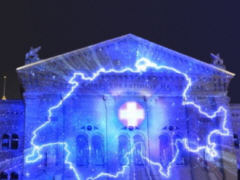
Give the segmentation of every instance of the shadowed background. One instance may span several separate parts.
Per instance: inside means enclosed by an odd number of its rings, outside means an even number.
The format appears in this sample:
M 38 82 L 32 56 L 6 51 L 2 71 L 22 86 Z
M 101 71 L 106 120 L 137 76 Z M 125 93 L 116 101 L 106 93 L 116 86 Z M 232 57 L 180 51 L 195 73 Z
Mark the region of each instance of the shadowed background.
M 240 90 L 240 79 L 239 75 L 240 71 L 240 22 L 240 0 L 219 2 L 217 0 L 209 1 L 172 1 L 152 0 L 148 1 L 134 0 L 129 1 L 121 0 L 108 1 L 106 0 L 70 0 L 66 1 L 54 0 L 43 0 L 39 1 L 25 0 L 20 1 L 9 1 L 1 2 L 0 7 L 0 76 L 8 75 L 7 88 L 7 94 L 8 99 L 13 99 L 20 98 L 20 92 L 15 68 L 24 65 L 25 54 L 31 46 L 43 46 L 39 54 L 41 59 L 53 56 L 119 36 L 124 34 L 131 33 L 172 49 L 196 58 L 206 62 L 210 62 L 210 53 L 219 53 L 223 59 L 228 70 L 237 74 L 230 84 L 229 93 L 231 101 L 240 103 L 240 97 L 238 93 Z M 1 76 L 0 92 L 2 95 L 2 78 Z

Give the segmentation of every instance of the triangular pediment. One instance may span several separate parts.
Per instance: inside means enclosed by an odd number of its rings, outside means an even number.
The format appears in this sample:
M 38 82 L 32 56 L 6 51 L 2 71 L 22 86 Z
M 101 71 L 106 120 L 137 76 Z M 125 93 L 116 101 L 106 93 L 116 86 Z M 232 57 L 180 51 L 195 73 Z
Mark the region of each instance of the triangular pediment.
M 99 66 L 107 68 L 114 68 L 115 66 L 119 66 L 123 67 L 127 66 L 138 59 L 144 57 L 149 59 L 160 64 L 171 66 L 176 66 L 185 64 L 187 72 L 191 73 L 192 72 L 196 73 L 196 71 L 207 69 L 214 71 L 219 71 L 233 76 L 233 73 L 196 59 L 167 48 L 154 43 L 139 37 L 132 34 L 128 34 L 123 36 L 122 36 L 80 49 L 76 50 L 43 60 L 17 68 L 18 71 L 34 68 L 38 66 L 42 66 L 46 65 L 53 63 L 55 64 L 62 63 L 62 67 L 67 64 L 72 68 L 78 70 L 78 66 L 84 66 L 91 69 L 91 66 Z M 82 61 L 81 62 L 75 64 L 76 61 Z
M 234 76 L 234 74 L 230 72 L 188 56 L 162 46 L 139 37 L 132 34 L 128 34 L 123 36 L 122 36 L 93 45 L 43 60 L 17 68 L 18 73 L 22 81 L 27 76 L 37 74 L 42 74 L 42 76 L 54 77 L 59 76 L 63 79 L 68 80 L 70 75 L 71 75 L 75 72 L 83 72 L 87 74 L 91 74 L 95 72 L 100 68 L 111 69 L 119 69 L 127 67 L 133 67 L 137 60 L 144 57 L 160 65 L 165 65 L 176 68 L 181 71 L 188 74 L 198 74 L 219 75 Z

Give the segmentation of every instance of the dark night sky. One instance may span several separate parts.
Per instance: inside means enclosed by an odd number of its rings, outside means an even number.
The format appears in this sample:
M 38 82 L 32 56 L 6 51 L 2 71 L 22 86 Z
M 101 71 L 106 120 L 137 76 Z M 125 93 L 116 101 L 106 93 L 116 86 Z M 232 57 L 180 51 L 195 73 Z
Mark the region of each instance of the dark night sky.
M 7 97 L 11 99 L 20 97 L 16 73 L 15 69 L 24 64 L 24 56 L 31 46 L 42 46 L 40 57 L 45 58 L 73 50 L 128 33 L 132 33 L 169 48 L 202 60 L 210 63 L 210 52 L 216 53 L 219 52 L 224 60 L 228 70 L 237 74 L 232 81 L 230 87 L 229 94 L 233 102 L 240 102 L 240 79 L 239 75 L 240 71 L 240 4 L 239 0 L 226 1 L 212 0 L 201 1 L 169 0 L 147 0 L 143 1 L 139 0 L 108 0 L 67 0 L 63 1 L 57 0 L 41 0 L 37 1 L 29 0 L 23 0 L 17 1 L 9 0 L 0 2 L 0 75 L 8 75 L 7 90 Z M 2 87 L 2 78 L 0 82 L 0 87 Z

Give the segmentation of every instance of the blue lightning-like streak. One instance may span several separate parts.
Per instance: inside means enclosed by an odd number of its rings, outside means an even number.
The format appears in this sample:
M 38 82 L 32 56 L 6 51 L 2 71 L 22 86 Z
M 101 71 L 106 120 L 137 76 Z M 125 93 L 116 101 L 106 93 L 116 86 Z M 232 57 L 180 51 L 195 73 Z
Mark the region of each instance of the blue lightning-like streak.
M 137 144 L 138 144 L 140 143 L 136 143 L 124 156 L 125 159 L 127 159 L 127 163 L 126 164 L 122 166 L 121 170 L 118 171 L 114 174 L 103 172 L 100 173 L 94 177 L 89 177 L 85 180 L 96 180 L 96 179 L 104 177 L 117 178 L 121 175 L 124 175 L 126 170 L 127 169 L 129 164 L 130 164 L 130 158 L 129 156 L 133 153 L 135 149 Z
M 148 68 L 152 68 L 157 70 L 164 69 L 174 72 L 183 76 L 187 82 L 187 84 L 182 94 L 183 100 L 182 105 L 187 105 L 195 107 L 199 113 L 205 116 L 210 119 L 214 118 L 223 111 L 224 115 L 222 127 L 223 130 L 215 129 L 210 132 L 207 137 L 207 145 L 203 146 L 199 146 L 195 149 L 190 147 L 189 143 L 187 138 L 179 139 L 175 140 L 175 146 L 177 147 L 177 143 L 182 143 L 187 150 L 193 153 L 197 153 L 202 150 L 206 150 L 207 153 L 213 157 L 217 156 L 216 148 L 217 144 L 211 141 L 212 135 L 218 135 L 225 136 L 229 135 L 229 130 L 226 126 L 227 120 L 227 110 L 221 105 L 214 113 L 210 114 L 202 110 L 202 107 L 192 101 L 187 101 L 187 95 L 188 91 L 192 85 L 191 78 L 187 74 L 180 71 L 175 68 L 167 66 L 162 65 L 158 65 L 145 58 L 141 58 L 136 61 L 135 68 L 137 69 L 133 69 L 128 67 L 121 70 L 117 70 L 113 69 L 107 70 L 101 68 L 97 71 L 90 77 L 84 75 L 86 74 L 79 72 L 74 73 L 72 77 L 68 83 L 72 85 L 71 89 L 66 94 L 56 105 L 52 106 L 48 109 L 48 120 L 33 131 L 33 136 L 30 142 L 33 148 L 32 152 L 26 156 L 26 163 L 34 163 L 42 158 L 41 149 L 48 147 L 58 145 L 64 146 L 64 149 L 66 153 L 65 162 L 73 172 L 77 180 L 81 180 L 79 174 L 77 170 L 69 159 L 71 153 L 68 148 L 68 144 L 65 142 L 57 142 L 40 145 L 35 144 L 35 140 L 37 136 L 38 131 L 45 127 L 51 122 L 51 118 L 54 110 L 58 109 L 62 105 L 65 100 L 69 98 L 77 87 L 78 87 L 79 83 L 75 80 L 77 76 L 80 76 L 82 80 L 88 81 L 92 81 L 96 79 L 100 74 L 132 72 L 133 73 L 141 73 L 146 72 Z M 153 161 L 143 155 L 141 156 L 150 164 L 159 167 L 159 173 L 166 177 L 170 177 L 170 171 L 172 166 L 175 162 L 177 158 L 180 150 L 176 148 L 177 150 L 172 160 L 168 165 L 166 173 L 165 173 L 161 164 Z M 86 180 L 94 180 L 104 176 L 107 176 L 111 178 L 116 178 L 124 174 L 129 163 L 129 159 L 127 165 L 123 166 L 121 170 L 114 174 L 107 173 L 103 172 L 94 177 L 90 177 Z M 126 154 L 127 158 L 132 152 L 133 148 Z
M 169 162 L 167 167 L 165 171 L 161 163 L 152 161 L 152 160 L 148 158 L 142 154 L 141 155 L 143 159 L 144 159 L 150 164 L 154 166 L 157 166 L 158 168 L 158 172 L 163 176 L 167 178 L 170 176 L 171 168 L 176 161 L 179 154 L 179 150 L 180 149 L 176 148 L 176 153 L 174 155 L 173 159 Z M 177 143 L 181 141 L 177 139 L 178 140 L 176 140 L 174 145 L 177 147 L 178 147 Z

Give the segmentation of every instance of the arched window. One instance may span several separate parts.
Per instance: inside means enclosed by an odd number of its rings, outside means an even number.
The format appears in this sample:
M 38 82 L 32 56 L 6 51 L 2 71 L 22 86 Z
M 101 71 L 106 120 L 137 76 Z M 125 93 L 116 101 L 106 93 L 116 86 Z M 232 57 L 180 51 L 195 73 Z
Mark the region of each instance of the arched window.
M 45 167 L 51 168 L 52 167 L 56 165 L 57 165 L 58 161 L 57 156 L 58 151 L 57 153 L 57 146 L 49 148 L 43 150 L 41 153 L 43 157 L 42 160 L 42 166 Z M 60 157 L 59 159 L 61 159 Z
M 144 165 L 144 160 L 143 156 L 147 155 L 146 154 L 145 149 L 145 144 L 144 137 L 140 135 L 135 135 L 134 138 L 135 149 L 134 152 L 134 164 L 137 165 Z
M 125 135 L 120 135 L 118 138 L 118 156 L 119 162 L 122 166 L 123 165 L 127 164 L 128 160 L 128 157 L 126 157 L 127 152 L 130 150 L 130 144 L 129 137 Z
M 160 162 L 165 169 L 171 160 L 172 160 L 173 156 L 174 149 L 175 147 L 173 142 L 172 144 L 172 140 L 170 134 L 166 133 L 165 133 L 159 136 L 159 148 L 160 158 Z
M 8 180 L 8 174 L 4 172 L 1 172 L 0 175 L 0 180 Z
M 179 143 L 177 144 L 179 152 L 178 156 L 176 160 L 176 164 L 179 165 L 187 165 L 187 161 L 186 152 L 184 147 L 182 143 Z M 181 139 L 183 138 L 179 135 L 175 135 L 173 138 L 173 142 L 175 142 L 178 140 L 176 139 Z M 173 148 L 176 149 L 176 148 L 177 147 Z
M 18 180 L 19 179 L 19 175 L 15 172 L 12 172 L 10 178 L 10 180 Z
M 77 138 L 77 146 L 76 159 L 77 163 L 75 163 L 79 166 L 81 166 L 88 165 L 89 161 L 89 149 L 88 136 L 86 135 L 79 135 Z
M 44 154 L 43 163 L 46 168 L 48 165 L 48 152 L 45 151 Z
M 5 134 L 2 136 L 2 149 L 5 150 L 9 149 L 9 135 Z
M 11 143 L 11 149 L 18 149 L 19 142 L 19 138 L 17 134 L 12 134 Z
M 93 164 L 98 165 L 103 165 L 104 163 L 104 144 L 103 137 L 100 135 L 94 135 L 93 137 L 92 135 L 91 146 L 92 144 L 91 149 L 91 157 Z

